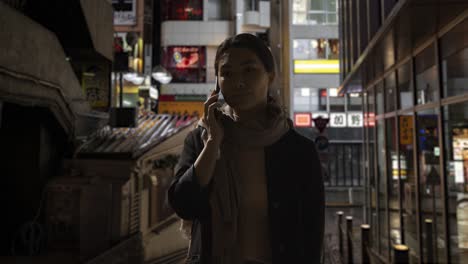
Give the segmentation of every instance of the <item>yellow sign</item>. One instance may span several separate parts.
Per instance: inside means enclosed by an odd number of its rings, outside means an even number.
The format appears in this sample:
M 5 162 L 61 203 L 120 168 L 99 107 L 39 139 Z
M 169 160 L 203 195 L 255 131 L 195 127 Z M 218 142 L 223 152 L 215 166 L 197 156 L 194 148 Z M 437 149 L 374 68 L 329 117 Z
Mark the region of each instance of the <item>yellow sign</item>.
M 340 70 L 339 60 L 294 60 L 294 73 L 305 74 L 337 74 L 341 71 Z
M 400 129 L 400 144 L 403 145 L 409 145 L 413 144 L 413 130 L 414 126 L 412 116 L 401 116 L 399 117 Z
M 170 113 L 168 114 L 177 113 L 182 114 L 187 113 L 191 115 L 199 114 L 198 115 L 198 116 L 202 116 L 204 111 L 204 102 L 171 101 L 161 101 L 163 102 L 159 102 L 158 111 L 160 113 Z

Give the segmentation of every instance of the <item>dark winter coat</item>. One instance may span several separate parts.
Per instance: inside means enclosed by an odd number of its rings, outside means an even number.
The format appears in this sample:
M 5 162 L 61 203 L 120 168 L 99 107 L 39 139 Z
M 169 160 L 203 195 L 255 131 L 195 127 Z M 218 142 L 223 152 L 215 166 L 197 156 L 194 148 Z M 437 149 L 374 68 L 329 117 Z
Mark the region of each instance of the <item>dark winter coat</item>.
M 295 130 L 291 129 L 277 142 L 265 148 L 265 155 L 270 233 L 273 264 L 321 263 L 324 231 L 324 191 L 320 161 L 314 143 L 310 140 L 298 134 Z M 209 202 L 210 184 L 202 189 L 197 179 L 193 165 L 203 148 L 203 142 L 201 136 L 201 128 L 196 128 L 187 135 L 179 162 L 175 169 L 175 176 L 168 191 L 169 202 L 177 215 L 184 219 L 193 221 L 192 230 L 192 240 L 187 263 L 217 264 L 210 263 L 211 249 L 211 214 Z

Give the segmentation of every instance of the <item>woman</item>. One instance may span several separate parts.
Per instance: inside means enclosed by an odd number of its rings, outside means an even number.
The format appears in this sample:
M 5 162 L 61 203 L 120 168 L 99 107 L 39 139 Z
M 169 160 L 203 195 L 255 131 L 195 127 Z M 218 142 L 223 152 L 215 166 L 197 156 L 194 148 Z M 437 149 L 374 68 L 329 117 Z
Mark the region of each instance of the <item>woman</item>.
M 224 41 L 218 48 L 215 60 L 217 82 L 226 102 L 224 108 L 217 102 L 219 95 L 215 90 L 205 104 L 205 112 L 197 128 L 188 135 L 168 193 L 169 203 L 181 218 L 192 221 L 191 242 L 187 263 L 237 264 L 252 263 L 320 263 L 324 228 L 324 195 L 320 162 L 313 142 L 298 134 L 293 128 L 285 114 L 267 92 L 275 77 L 273 56 L 262 40 L 250 34 L 241 34 Z

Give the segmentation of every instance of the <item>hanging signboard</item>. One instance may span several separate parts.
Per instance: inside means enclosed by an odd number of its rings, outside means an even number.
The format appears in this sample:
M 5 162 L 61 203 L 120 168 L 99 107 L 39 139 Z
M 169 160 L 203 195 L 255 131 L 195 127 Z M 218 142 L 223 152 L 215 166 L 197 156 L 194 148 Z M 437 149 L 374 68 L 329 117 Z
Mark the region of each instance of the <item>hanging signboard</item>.
M 114 11 L 114 25 L 121 26 L 135 25 L 137 24 L 136 9 L 136 0 L 112 0 L 112 4 Z

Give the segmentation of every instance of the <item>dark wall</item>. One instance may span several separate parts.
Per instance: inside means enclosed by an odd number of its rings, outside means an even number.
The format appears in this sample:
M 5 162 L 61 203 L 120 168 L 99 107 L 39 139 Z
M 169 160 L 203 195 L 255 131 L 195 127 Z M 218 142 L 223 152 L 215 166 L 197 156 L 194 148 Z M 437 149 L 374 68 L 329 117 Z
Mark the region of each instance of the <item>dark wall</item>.
M 0 229 L 0 255 L 11 255 L 13 243 L 17 255 L 23 255 L 27 254 L 24 243 L 20 242 L 19 233 L 22 226 L 35 219 L 35 216 L 39 213 L 38 223 L 42 224 L 43 203 L 41 212 L 39 212 L 43 190 L 46 184 L 52 177 L 56 175 L 67 144 L 66 137 L 62 130 L 50 113 L 46 110 L 41 108 L 23 107 L 12 104 L 4 103 L 0 129 L 0 172 L 3 189 L 0 194 L 3 206 Z M 46 238 L 38 234 L 37 238 Z

